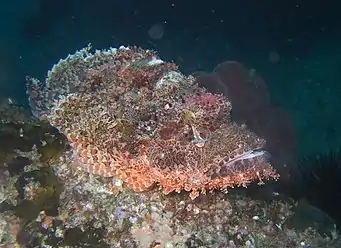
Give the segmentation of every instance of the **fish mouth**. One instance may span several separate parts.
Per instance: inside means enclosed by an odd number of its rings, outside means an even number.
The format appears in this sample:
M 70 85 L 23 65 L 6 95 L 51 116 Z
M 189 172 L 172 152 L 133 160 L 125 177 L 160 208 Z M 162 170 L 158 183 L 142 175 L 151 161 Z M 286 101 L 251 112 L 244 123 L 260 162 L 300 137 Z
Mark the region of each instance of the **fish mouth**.
M 241 154 L 240 154 L 233 158 L 229 158 L 227 157 L 220 161 L 217 166 L 215 171 L 212 176 L 213 180 L 215 178 L 228 176 L 230 175 L 244 173 L 253 171 L 258 170 L 265 165 L 269 163 L 270 154 L 264 149 L 261 148 L 259 149 L 250 150 Z
M 227 161 L 226 166 L 230 166 L 229 165 L 234 163 L 238 161 L 253 159 L 257 158 L 258 157 L 264 157 L 268 160 L 270 158 L 270 154 L 264 149 L 255 149 L 246 152 L 239 155 L 234 158 Z

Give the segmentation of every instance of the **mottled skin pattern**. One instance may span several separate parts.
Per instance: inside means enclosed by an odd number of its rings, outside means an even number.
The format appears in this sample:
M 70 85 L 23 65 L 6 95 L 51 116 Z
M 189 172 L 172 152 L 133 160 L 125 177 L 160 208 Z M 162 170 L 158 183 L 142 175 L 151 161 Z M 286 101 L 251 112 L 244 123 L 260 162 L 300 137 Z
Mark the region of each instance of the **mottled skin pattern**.
M 75 161 L 87 172 L 107 177 L 117 177 L 123 180 L 127 186 L 135 191 L 144 191 L 157 184 L 165 194 L 174 191 L 178 192 L 182 190 L 191 191 L 190 197 L 194 199 L 198 194 L 218 188 L 225 191 L 227 187 L 244 186 L 255 180 L 260 182 L 264 179 L 277 179 L 278 175 L 267 161 L 268 154 L 261 150 L 266 142 L 259 138 L 244 126 L 239 126 L 230 120 L 231 103 L 224 96 L 210 93 L 198 87 L 193 76 L 186 77 L 179 72 L 174 64 L 161 61 L 154 52 L 135 48 L 121 48 L 117 50 L 98 51 L 91 55 L 87 48 L 80 51 L 55 65 L 44 84 L 30 78 L 28 87 L 31 105 L 36 116 L 41 119 L 46 119 L 66 136 L 74 152 Z M 256 157 L 252 151 L 260 151 Z M 253 155 L 246 158 L 247 153 Z

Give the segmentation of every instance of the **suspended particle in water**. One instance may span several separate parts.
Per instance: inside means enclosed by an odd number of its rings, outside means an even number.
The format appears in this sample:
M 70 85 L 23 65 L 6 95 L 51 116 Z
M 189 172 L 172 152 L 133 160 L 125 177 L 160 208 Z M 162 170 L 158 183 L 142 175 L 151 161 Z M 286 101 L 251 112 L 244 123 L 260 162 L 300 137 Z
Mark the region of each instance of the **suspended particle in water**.
M 271 51 L 268 56 L 268 59 L 270 63 L 276 64 L 280 62 L 280 58 L 279 54 L 275 51 Z
M 162 38 L 164 34 L 164 25 L 162 24 L 156 24 L 152 26 L 151 26 L 148 32 L 149 37 L 155 40 L 158 40 Z

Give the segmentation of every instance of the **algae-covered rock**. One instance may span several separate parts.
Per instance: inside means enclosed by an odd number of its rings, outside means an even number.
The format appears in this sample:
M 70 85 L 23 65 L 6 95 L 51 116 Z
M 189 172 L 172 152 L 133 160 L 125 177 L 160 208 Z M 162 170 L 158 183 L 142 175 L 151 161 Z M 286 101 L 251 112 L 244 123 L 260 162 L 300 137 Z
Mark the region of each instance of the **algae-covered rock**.
M 65 148 L 66 145 L 64 137 L 54 128 L 43 122 L 37 123 L 13 123 L 0 123 L 0 161 L 4 161 L 6 157 L 10 156 L 17 150 L 24 152 L 30 152 L 34 146 L 38 150 L 41 155 L 42 162 L 46 162 L 51 159 L 58 157 Z
M 16 185 L 19 195 L 21 199 L 18 204 L 14 209 L 15 212 L 18 217 L 28 220 L 32 220 L 36 218 L 40 211 L 44 211 L 48 215 L 54 216 L 58 215 L 59 196 L 63 188 L 61 183 L 56 177 L 50 167 L 44 167 L 39 170 L 35 170 L 23 173 L 18 179 Z

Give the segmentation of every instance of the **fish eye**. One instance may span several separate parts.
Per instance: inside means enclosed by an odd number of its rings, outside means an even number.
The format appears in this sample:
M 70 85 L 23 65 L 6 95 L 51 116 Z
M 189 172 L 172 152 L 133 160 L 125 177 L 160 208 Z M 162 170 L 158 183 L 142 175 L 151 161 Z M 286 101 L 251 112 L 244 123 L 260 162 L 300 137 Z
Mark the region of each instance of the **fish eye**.
M 173 104 L 168 102 L 168 104 L 167 102 L 164 106 L 164 110 L 166 110 L 166 111 L 171 109 L 175 106 Z

